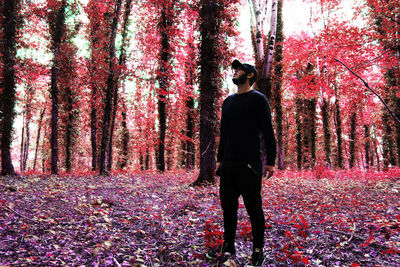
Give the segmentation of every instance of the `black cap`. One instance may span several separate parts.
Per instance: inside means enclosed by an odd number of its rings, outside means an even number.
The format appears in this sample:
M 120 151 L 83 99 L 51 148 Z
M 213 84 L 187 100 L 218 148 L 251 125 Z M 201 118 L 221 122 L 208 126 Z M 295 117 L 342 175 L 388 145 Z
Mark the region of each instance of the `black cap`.
M 244 70 L 247 74 L 249 74 L 253 73 L 255 75 L 250 79 L 250 83 L 251 85 L 256 81 L 257 77 L 257 72 L 256 68 L 252 65 L 244 63 L 241 63 L 239 60 L 235 59 L 232 63 L 232 68 L 235 69 L 240 69 Z

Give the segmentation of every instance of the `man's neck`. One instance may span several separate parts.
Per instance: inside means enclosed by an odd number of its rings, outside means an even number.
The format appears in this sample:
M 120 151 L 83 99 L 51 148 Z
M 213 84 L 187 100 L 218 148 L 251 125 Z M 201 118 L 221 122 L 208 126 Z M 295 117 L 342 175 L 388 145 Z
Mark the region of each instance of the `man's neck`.
M 251 86 L 247 83 L 246 84 L 240 85 L 238 85 L 237 90 L 237 94 L 240 94 L 248 92 L 251 90 Z

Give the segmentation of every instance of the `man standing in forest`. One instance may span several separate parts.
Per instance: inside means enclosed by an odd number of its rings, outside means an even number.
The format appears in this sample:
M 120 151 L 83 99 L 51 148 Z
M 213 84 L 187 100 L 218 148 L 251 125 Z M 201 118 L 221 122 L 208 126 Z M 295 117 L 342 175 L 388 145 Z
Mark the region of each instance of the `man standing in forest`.
M 223 246 L 209 251 L 206 256 L 214 259 L 218 253 L 224 253 L 235 254 L 235 239 L 237 224 L 238 199 L 241 195 L 250 218 L 253 238 L 253 250 L 251 262 L 252 266 L 261 266 L 264 260 L 263 252 L 265 220 L 262 205 L 261 191 L 262 187 L 262 163 L 261 134 L 264 139 L 264 144 L 267 156 L 266 169 L 265 168 L 267 179 L 273 175 L 276 155 L 276 148 L 275 137 L 272 125 L 269 103 L 265 96 L 251 88 L 257 77 L 257 72 L 254 66 L 247 64 L 243 64 L 237 60 L 233 60 L 232 67 L 234 71 L 232 82 L 237 85 L 237 93 L 229 96 L 223 101 L 220 131 L 220 140 L 217 157 L 217 173 L 220 177 L 220 199 L 223 212 L 224 228 L 224 241 Z

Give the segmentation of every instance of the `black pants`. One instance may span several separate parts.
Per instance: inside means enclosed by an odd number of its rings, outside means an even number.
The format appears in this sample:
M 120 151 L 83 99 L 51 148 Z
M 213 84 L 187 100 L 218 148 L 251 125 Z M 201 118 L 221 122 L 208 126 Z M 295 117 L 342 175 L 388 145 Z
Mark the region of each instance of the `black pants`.
M 253 238 L 253 248 L 262 248 L 264 245 L 264 234 L 265 222 L 264 213 L 262 207 L 262 199 L 261 195 L 262 179 L 261 174 L 262 172 L 261 163 L 233 162 L 223 162 L 221 166 L 220 194 L 221 204 L 223 212 L 224 222 L 224 241 L 233 243 L 235 239 L 237 224 L 238 198 L 242 196 L 247 211 L 250 218 Z

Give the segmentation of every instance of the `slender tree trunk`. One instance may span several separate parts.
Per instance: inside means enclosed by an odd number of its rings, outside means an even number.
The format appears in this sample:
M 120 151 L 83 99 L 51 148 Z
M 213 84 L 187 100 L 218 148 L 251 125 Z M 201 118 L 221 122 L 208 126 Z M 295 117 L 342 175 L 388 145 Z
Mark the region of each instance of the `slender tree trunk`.
M 162 3 L 162 8 L 159 25 L 159 31 L 161 38 L 161 45 L 159 70 L 159 74 L 157 78 L 159 83 L 158 105 L 159 125 L 159 142 L 157 164 L 157 169 L 162 172 L 166 171 L 165 170 L 165 140 L 166 132 L 167 110 L 166 111 L 167 103 L 167 94 L 169 87 L 169 82 L 171 74 L 170 58 L 171 58 L 170 32 L 173 22 L 173 16 L 172 11 L 168 8 L 166 3 Z M 173 6 L 175 2 L 173 1 L 169 3 Z
M 194 120 L 193 116 L 194 102 L 194 98 L 189 98 L 186 103 L 187 111 L 187 120 L 186 124 L 187 128 L 186 130 L 187 136 L 190 140 L 186 140 L 186 169 L 191 171 L 194 167 L 195 163 L 195 147 L 193 142 L 194 134 Z
M 118 101 L 118 97 L 119 79 L 121 75 L 120 69 L 125 65 L 126 51 L 125 46 L 126 48 L 127 31 L 129 18 L 131 10 L 131 4 L 132 0 L 127 0 L 125 7 L 125 11 L 123 21 L 122 42 L 122 46 L 120 55 L 118 63 L 120 65 L 116 74 L 115 81 L 113 96 L 114 98 L 112 110 L 113 114 L 112 117 L 110 133 L 110 137 L 108 151 L 108 155 L 107 170 L 110 171 L 112 166 L 112 158 L 113 138 L 115 123 Z
M 38 154 L 38 150 L 40 137 L 42 125 L 42 123 L 46 108 L 46 104 L 45 102 L 45 106 L 42 110 L 40 114 L 40 116 L 38 126 L 36 142 L 35 154 L 34 158 L 33 171 L 36 171 L 37 158 Z
M 91 108 L 91 119 L 90 123 L 91 135 L 91 141 L 92 161 L 92 169 L 93 171 L 97 169 L 97 160 L 98 162 L 97 153 L 97 110 L 95 100 L 96 100 L 97 90 L 97 86 L 92 83 L 92 87 Z
M 101 175 L 107 174 L 106 167 L 106 154 L 107 146 L 109 138 L 110 130 L 111 107 L 112 103 L 113 93 L 115 78 L 115 66 L 114 62 L 115 56 L 115 42 L 118 23 L 121 8 L 121 4 L 122 0 L 117 0 L 115 11 L 112 23 L 111 37 L 110 39 L 109 62 L 109 73 L 107 81 L 106 94 L 104 114 L 104 118 L 103 122 L 100 152 L 100 158 L 99 171 Z
M 187 114 L 186 123 L 186 136 L 190 139 L 184 142 L 184 150 L 186 155 L 185 159 L 186 169 L 191 171 L 194 167 L 195 163 L 195 146 L 193 142 L 194 136 L 194 115 L 195 117 L 194 110 L 194 80 L 196 68 L 196 65 L 193 59 L 195 59 L 196 55 L 196 48 L 194 44 L 194 39 L 192 35 L 188 45 L 188 59 L 185 65 L 186 80 L 186 84 L 188 89 L 186 103 Z
M 67 94 L 67 109 L 68 115 L 66 125 L 66 133 L 65 137 L 66 139 L 65 146 L 66 156 L 65 160 L 66 172 L 70 173 L 72 165 L 72 148 L 73 122 L 74 118 L 73 111 L 73 101 L 72 96 L 70 90 L 68 90 Z
M 390 116 L 386 110 L 383 111 L 382 120 L 384 129 L 383 138 L 383 164 L 384 169 L 386 169 L 395 162 L 393 152 L 392 146 L 393 144 L 392 128 L 390 124 Z
M 42 173 L 45 173 L 46 170 L 45 169 L 46 156 L 45 152 L 46 154 L 45 145 L 44 146 L 47 133 L 47 129 L 45 126 L 45 130 L 42 141 L 42 147 L 41 151 L 42 159 Z
M 3 74 L 3 83 L 4 87 L 1 96 L 1 113 L 3 113 L 1 143 L 1 152 L 2 168 L 1 175 L 16 175 L 12 161 L 11 152 L 12 130 L 15 114 L 15 110 L 14 110 L 16 98 L 15 83 L 15 63 L 16 49 L 15 45 L 16 41 L 16 33 L 17 27 L 16 23 L 19 10 L 20 1 L 16 0 L 8 0 L 3 2 L 2 11 L 3 40 Z
M 369 169 L 370 163 L 370 129 L 369 125 L 365 124 L 364 127 L 364 135 L 365 141 L 364 145 L 365 151 L 365 165 L 366 169 Z
M 356 158 L 356 135 L 357 117 L 357 113 L 355 112 L 353 112 L 351 116 L 350 135 L 350 146 L 349 144 L 350 150 L 350 159 L 349 163 L 350 169 L 354 167 Z
M 264 93 L 269 100 L 271 97 L 271 71 L 272 63 L 275 47 L 276 38 L 277 18 L 277 13 L 278 9 L 277 4 L 277 0 L 272 0 L 271 21 L 271 25 L 268 44 L 263 67 L 259 87 L 260 91 Z
M 400 124 L 395 124 L 395 136 L 396 142 L 397 160 L 397 166 L 400 167 Z M 396 111 L 396 116 L 399 117 L 400 117 L 400 97 L 396 97 L 395 99 Z M 400 91 L 399 89 L 398 92 Z
M 275 65 L 274 69 L 275 75 L 274 83 L 275 83 L 274 97 L 275 115 L 277 134 L 277 145 L 278 165 L 278 169 L 283 170 L 283 135 L 282 112 L 282 87 L 283 65 L 281 62 L 283 57 L 282 44 L 284 40 L 283 32 L 282 9 L 282 0 L 278 0 L 277 17 L 277 25 L 276 40 L 277 44 L 276 46 L 275 61 Z
M 59 109 L 58 92 L 59 94 L 58 86 L 58 82 L 60 62 L 60 47 L 65 25 L 65 18 L 66 0 L 62 0 L 62 4 L 57 13 L 55 28 L 52 38 L 53 65 L 51 71 L 51 99 L 52 103 L 51 116 L 51 135 L 50 139 L 51 147 L 51 174 L 58 174 L 58 131 Z
M 374 151 L 376 160 L 377 168 L 378 171 L 380 171 L 380 163 L 378 151 L 377 145 L 376 134 L 374 134 L 375 138 L 374 136 L 373 143 Z
M 336 110 L 335 117 L 336 125 L 337 145 L 337 159 L 338 167 L 341 169 L 343 169 L 343 155 L 342 136 L 342 129 L 341 122 L 340 107 L 339 102 L 337 96 L 336 99 L 335 106 Z
M 124 169 L 127 165 L 128 161 L 129 145 L 129 132 L 127 126 L 127 115 L 126 108 L 127 110 L 125 103 L 123 103 L 122 112 L 122 160 L 120 166 L 121 169 Z
M 264 57 L 264 47 L 262 26 L 262 21 L 261 17 L 262 13 L 262 6 L 259 0 L 251 0 L 253 11 L 255 15 L 256 29 L 256 49 L 255 53 L 257 62 L 258 61 L 262 61 Z
M 30 110 L 28 110 L 27 114 L 26 123 L 26 127 L 25 125 L 26 131 L 26 138 L 24 147 L 23 160 L 23 167 L 24 171 L 26 170 L 27 166 L 27 161 L 29 153 L 30 137 L 30 122 L 31 114 Z
M 210 183 L 215 183 L 214 173 L 216 165 L 216 161 L 215 157 L 216 151 L 216 136 L 218 131 L 217 120 L 217 106 L 216 102 L 219 96 L 219 92 L 221 83 L 218 77 L 219 69 L 217 54 L 218 39 L 219 29 L 217 25 L 218 18 L 216 16 L 217 5 L 215 1 L 201 0 L 200 21 L 200 34 L 202 39 L 200 47 L 200 132 L 200 171 L 197 179 L 192 185 L 200 185 Z
M 26 109 L 22 114 L 23 119 L 22 124 L 23 125 L 22 130 L 21 137 L 20 154 L 20 171 L 22 172 L 24 171 L 23 160 L 24 156 L 25 138 L 25 125 L 26 113 Z
M 322 113 L 323 128 L 324 134 L 324 141 L 325 159 L 329 169 L 331 168 L 331 158 L 330 160 L 331 154 L 331 132 L 329 118 L 330 118 L 329 113 L 329 106 L 328 102 L 326 98 L 323 98 L 323 101 L 321 109 Z
M 295 117 L 296 125 L 296 137 L 297 165 L 298 170 L 301 170 L 302 168 L 302 159 L 303 155 L 302 146 L 302 133 L 303 131 L 301 123 L 302 103 L 301 99 L 298 97 L 296 97 L 296 113 Z

